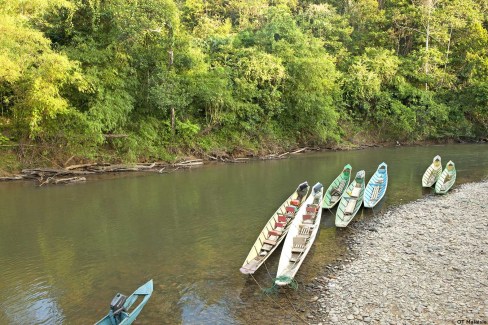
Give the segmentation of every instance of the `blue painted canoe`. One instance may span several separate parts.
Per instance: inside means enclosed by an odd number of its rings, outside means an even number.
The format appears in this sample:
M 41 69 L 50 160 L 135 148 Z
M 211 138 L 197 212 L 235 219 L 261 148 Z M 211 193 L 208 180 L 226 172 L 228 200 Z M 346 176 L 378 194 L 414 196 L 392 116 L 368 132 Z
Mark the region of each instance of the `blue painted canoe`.
M 379 166 L 374 174 L 369 181 L 365 189 L 364 198 L 364 207 L 369 208 L 373 208 L 383 197 L 385 195 L 388 183 L 388 177 L 387 164 L 383 162 Z
M 119 293 L 114 298 L 111 304 L 109 313 L 94 325 L 129 325 L 134 322 L 149 299 L 153 291 L 153 280 L 150 280 L 139 288 L 127 298 Z M 131 309 L 132 305 L 139 300 L 140 300 L 137 306 Z

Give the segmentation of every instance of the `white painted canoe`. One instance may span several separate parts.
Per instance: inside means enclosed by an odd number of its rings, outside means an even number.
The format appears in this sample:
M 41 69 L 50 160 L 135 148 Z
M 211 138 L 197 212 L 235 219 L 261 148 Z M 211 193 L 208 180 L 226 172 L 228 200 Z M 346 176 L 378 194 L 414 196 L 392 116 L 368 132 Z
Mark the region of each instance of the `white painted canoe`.
M 312 192 L 295 216 L 287 236 L 284 242 L 278 268 L 275 284 L 282 286 L 289 284 L 293 280 L 309 251 L 316 237 L 320 225 L 322 210 L 322 202 L 324 195 L 324 189 L 322 183 L 318 183 L 313 186 Z
M 356 175 L 354 180 L 353 180 L 344 194 L 339 204 L 336 214 L 335 223 L 336 227 L 346 227 L 354 217 L 357 213 L 362 204 L 364 195 L 365 183 L 365 171 L 361 169 Z
M 376 171 L 371 178 L 368 183 L 365 189 L 364 196 L 364 207 L 369 208 L 373 208 L 382 199 L 386 192 L 388 183 L 388 177 L 387 164 L 383 162 L 378 167 Z
M 451 161 L 449 161 L 446 166 L 446 167 L 437 181 L 435 187 L 435 192 L 438 194 L 444 194 L 448 192 L 455 182 L 456 178 L 456 173 L 455 164 Z
M 271 217 L 263 228 L 240 269 L 240 272 L 244 274 L 253 274 L 266 260 L 275 250 L 284 239 L 298 210 L 302 205 L 306 198 L 310 187 L 306 181 L 298 186 L 294 193 L 285 201 Z
M 432 163 L 427 169 L 424 173 L 422 179 L 422 186 L 425 187 L 432 187 L 437 181 L 442 171 L 442 167 L 441 158 L 438 154 L 437 156 L 435 156 Z

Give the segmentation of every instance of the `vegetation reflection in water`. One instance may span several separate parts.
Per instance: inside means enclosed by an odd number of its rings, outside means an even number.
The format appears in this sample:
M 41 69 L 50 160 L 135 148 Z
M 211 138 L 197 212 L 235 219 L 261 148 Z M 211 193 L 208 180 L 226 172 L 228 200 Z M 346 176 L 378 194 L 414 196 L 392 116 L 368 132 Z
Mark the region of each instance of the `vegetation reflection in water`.
M 126 176 L 119 178 L 94 181 L 79 185 L 36 188 L 30 183 L 16 183 L 0 184 L 0 204 L 2 211 L 0 218 L 0 323 L 14 324 L 93 323 L 105 314 L 111 299 L 118 291 L 129 295 L 144 279 L 153 278 L 155 285 L 153 296 L 138 320 L 138 324 L 250 323 L 271 317 L 278 319 L 289 317 L 267 299 L 253 280 L 240 274 L 239 268 L 262 226 L 280 203 L 303 181 L 330 183 L 347 163 L 351 163 L 354 172 L 365 168 L 367 181 L 382 161 L 388 162 L 390 179 L 386 197 L 374 210 L 375 214 L 392 205 L 414 200 L 433 191 L 421 187 L 421 177 L 434 155 L 440 154 L 445 161 L 453 160 L 458 168 L 458 178 L 454 188 L 465 182 L 478 180 L 488 176 L 488 145 L 452 145 L 441 146 L 375 149 L 346 152 L 330 152 L 302 155 L 287 160 L 209 167 L 163 175 Z M 310 254 L 297 275 L 298 291 L 288 291 L 286 296 L 299 306 L 306 295 L 303 285 L 319 274 L 325 264 L 334 261 L 344 250 L 343 240 L 351 230 L 335 230 L 332 212 L 324 211 L 321 231 Z M 275 274 L 280 250 L 254 275 L 260 286 L 269 287 Z M 371 211 L 361 212 L 353 222 L 374 215 Z

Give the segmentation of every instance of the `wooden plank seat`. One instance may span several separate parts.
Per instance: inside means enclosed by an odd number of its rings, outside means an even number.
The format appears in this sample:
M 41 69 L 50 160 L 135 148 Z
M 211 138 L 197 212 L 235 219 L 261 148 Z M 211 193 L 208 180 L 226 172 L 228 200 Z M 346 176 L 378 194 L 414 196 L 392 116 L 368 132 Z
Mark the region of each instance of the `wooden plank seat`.
M 352 191 L 350 195 L 352 198 L 356 198 L 360 196 L 359 195 L 361 191 L 361 187 L 355 186 Z
M 301 236 L 307 238 L 310 236 L 311 232 L 314 227 L 309 225 L 301 224 L 299 227 L 298 236 Z
M 275 222 L 275 228 L 284 228 L 286 225 L 286 223 L 279 222 Z
M 261 256 L 265 256 L 269 250 L 270 251 L 273 247 L 275 245 L 268 244 L 266 243 L 262 246 L 260 254 Z
M 315 213 L 317 212 L 317 207 L 314 205 L 308 205 L 306 209 L 306 212 Z
M 315 220 L 315 215 L 309 214 L 305 214 L 304 216 L 303 214 L 303 219 L 302 223 L 307 224 L 313 224 Z
M 344 211 L 344 214 L 352 214 L 354 211 L 356 204 L 357 200 L 353 199 L 350 199 L 348 202 Z
M 330 201 L 332 203 L 333 203 L 339 200 L 340 196 L 340 194 L 336 195 L 335 194 L 331 196 Z
M 331 190 L 331 195 L 336 195 L 340 196 L 346 184 L 346 180 L 342 180 L 338 185 L 337 187 Z
M 268 238 L 263 241 L 264 244 L 268 244 L 274 246 L 281 235 L 282 234 L 280 231 L 274 230 L 270 230 L 268 233 Z
M 294 199 L 296 200 L 292 200 L 291 199 L 290 204 L 297 207 L 300 205 L 300 200 Z
M 295 214 L 297 210 L 298 209 L 294 206 L 288 206 L 285 208 L 286 212 Z
M 270 238 L 263 240 L 263 243 L 273 246 L 276 245 L 276 240 L 279 238 L 275 236 L 272 237 L 268 237 Z
M 291 257 L 290 258 L 290 262 L 297 262 L 300 258 L 300 253 L 292 253 Z
M 379 186 L 375 186 L 374 188 L 373 186 L 373 190 L 370 198 L 370 201 L 375 201 L 373 200 L 377 199 L 380 189 L 380 187 Z
M 293 242 L 292 253 L 301 253 L 305 251 L 306 245 L 306 239 L 305 237 L 297 236 L 293 238 Z
M 278 215 L 278 222 L 283 223 L 287 223 L 288 221 L 288 217 L 285 215 Z

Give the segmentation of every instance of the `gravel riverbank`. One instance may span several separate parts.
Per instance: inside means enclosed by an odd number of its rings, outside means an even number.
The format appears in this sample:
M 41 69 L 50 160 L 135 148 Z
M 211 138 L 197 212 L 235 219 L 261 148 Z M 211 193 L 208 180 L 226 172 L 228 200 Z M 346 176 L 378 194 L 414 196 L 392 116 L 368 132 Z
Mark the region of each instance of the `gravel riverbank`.
M 430 196 L 393 209 L 378 217 L 370 224 L 364 224 L 349 242 L 352 254 L 345 259 L 345 264 L 316 279 L 315 291 L 319 290 L 317 304 L 308 319 L 311 323 L 334 324 L 357 324 L 361 323 L 384 324 L 488 324 L 488 181 L 460 185 L 444 196 Z

